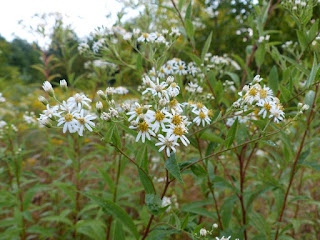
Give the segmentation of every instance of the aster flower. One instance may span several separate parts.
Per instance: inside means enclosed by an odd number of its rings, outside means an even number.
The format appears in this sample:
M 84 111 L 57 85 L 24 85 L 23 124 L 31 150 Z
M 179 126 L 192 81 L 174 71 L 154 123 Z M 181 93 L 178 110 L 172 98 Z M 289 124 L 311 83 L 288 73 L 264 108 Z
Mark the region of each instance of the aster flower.
M 278 123 L 284 119 L 284 113 L 280 108 L 279 106 L 273 106 L 270 111 L 270 115 L 269 118 L 273 118 L 274 122 Z
M 150 91 L 153 96 L 158 96 L 160 98 L 164 97 L 165 98 L 168 100 L 169 100 L 169 97 L 166 88 L 169 85 L 165 82 L 159 82 L 159 78 L 157 78 L 156 81 L 156 83 L 152 82 L 150 82 L 150 87 L 149 87 L 143 92 L 142 93 L 143 95 L 148 92 Z
M 80 111 L 83 106 L 87 106 L 89 109 L 91 108 L 89 104 L 89 103 L 93 101 L 87 97 L 82 93 L 81 94 L 77 93 L 72 97 L 70 97 L 67 101 L 71 109 L 77 107 L 79 111 Z
M 80 116 L 78 112 L 74 111 L 75 112 L 68 112 L 66 113 L 58 119 L 58 123 L 57 126 L 63 125 L 63 132 L 64 134 L 67 130 L 71 133 L 75 133 L 74 132 L 78 131 L 79 126 L 79 122 L 78 122 L 77 118 L 80 118 Z
M 170 97 L 175 97 L 179 94 L 180 90 L 180 87 L 176 84 L 178 83 L 172 82 L 167 89 L 167 91 Z
M 160 147 L 159 150 L 159 152 L 163 152 L 161 151 L 165 150 L 168 157 L 170 157 L 171 152 L 176 152 L 176 148 L 175 147 L 180 145 L 177 142 L 177 138 L 173 135 L 169 133 L 167 133 L 166 136 L 164 136 L 161 134 L 158 135 L 158 138 L 159 142 L 155 144 L 156 146 Z
M 191 143 L 190 142 L 186 136 L 184 134 L 188 133 L 188 131 L 186 127 L 182 121 L 182 123 L 178 125 L 172 124 L 169 127 L 171 128 L 163 130 L 165 132 L 167 132 L 167 134 L 172 134 L 176 139 L 176 140 L 180 139 L 182 143 L 186 146 L 189 146 L 187 145 Z
M 157 133 L 159 130 L 161 125 L 162 130 L 166 128 L 165 123 L 169 123 L 170 121 L 165 114 L 164 110 L 159 110 L 155 111 L 149 110 L 145 115 L 147 122 L 151 123 L 151 127 L 154 132 Z
M 149 139 L 147 140 L 151 140 L 151 139 L 150 135 L 155 136 L 155 133 L 149 128 L 149 124 L 144 120 L 140 122 L 133 126 L 128 127 L 132 129 L 137 129 L 139 130 L 138 134 L 136 138 L 136 142 L 138 142 L 141 137 L 143 143 L 145 142 L 145 138 Z
M 196 114 L 199 115 L 192 121 L 195 122 L 197 125 L 198 126 L 202 123 L 203 128 L 206 124 L 210 124 L 211 121 L 208 115 L 208 110 L 207 112 L 200 110 L 198 110 Z
M 78 134 L 81 136 L 83 136 L 83 132 L 85 128 L 89 131 L 91 132 L 94 130 L 91 128 L 95 126 L 95 123 L 91 121 L 97 118 L 96 117 L 96 116 L 91 115 L 87 113 L 87 112 L 82 109 L 78 115 L 77 117 L 78 125 Z

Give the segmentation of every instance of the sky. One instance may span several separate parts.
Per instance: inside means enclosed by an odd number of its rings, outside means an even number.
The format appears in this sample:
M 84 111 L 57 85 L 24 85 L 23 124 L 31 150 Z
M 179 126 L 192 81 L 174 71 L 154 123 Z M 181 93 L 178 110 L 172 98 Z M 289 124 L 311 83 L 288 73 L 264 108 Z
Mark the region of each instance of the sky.
M 5 3 L 1 3 L 0 14 L 0 35 L 4 37 L 10 42 L 15 36 L 17 36 L 30 42 L 36 41 L 38 37 L 32 34 L 17 23 L 22 19 L 24 25 L 28 26 L 34 23 L 34 17 L 32 20 L 32 16 L 37 13 L 43 14 L 41 13 L 59 12 L 64 15 L 68 16 L 63 20 L 68 24 L 71 24 L 76 33 L 80 37 L 84 37 L 94 30 L 96 27 L 104 25 L 104 26 L 109 27 L 116 21 L 116 14 L 122 9 L 122 4 L 114 0 L 4 0 Z M 111 18 L 107 19 L 106 16 L 111 12 Z M 132 16 L 136 13 L 130 13 L 128 17 Z

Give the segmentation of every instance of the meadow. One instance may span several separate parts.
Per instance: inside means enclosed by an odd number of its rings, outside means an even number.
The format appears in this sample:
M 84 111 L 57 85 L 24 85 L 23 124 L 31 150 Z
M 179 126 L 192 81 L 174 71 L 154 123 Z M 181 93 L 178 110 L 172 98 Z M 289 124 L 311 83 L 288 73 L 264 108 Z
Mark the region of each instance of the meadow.
M 9 42 L 0 36 L 0 239 L 95 239 L 119 240 L 126 239 L 156 240 L 169 239 L 264 240 L 320 239 L 320 161 L 320 120 L 319 116 L 320 54 L 320 0 L 232 0 L 228 1 L 202 0 L 140 0 L 136 1 L 123 1 L 125 8 L 119 13 L 117 22 L 110 28 L 102 26 L 96 29 L 85 39 L 79 39 L 70 26 L 64 24 L 62 15 L 56 13 L 38 15 L 39 25 L 30 28 L 41 38 L 50 40 L 45 47 L 18 39 Z M 139 16 L 123 21 L 125 12 L 145 6 Z M 54 19 L 54 25 L 50 30 L 46 22 Z

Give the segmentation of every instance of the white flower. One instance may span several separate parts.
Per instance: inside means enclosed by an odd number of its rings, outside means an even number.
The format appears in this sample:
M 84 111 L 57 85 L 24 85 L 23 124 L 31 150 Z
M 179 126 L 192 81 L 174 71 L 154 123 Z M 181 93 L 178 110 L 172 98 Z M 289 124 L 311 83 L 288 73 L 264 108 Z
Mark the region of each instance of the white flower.
M 141 137 L 143 143 L 145 142 L 145 138 L 149 139 L 147 140 L 151 140 L 151 139 L 150 135 L 155 136 L 155 133 L 150 129 L 149 128 L 149 124 L 144 120 L 141 122 L 137 124 L 139 125 L 135 126 L 130 126 L 129 128 L 133 129 L 137 129 L 139 130 L 138 134 L 136 138 L 136 142 L 138 142 Z
M 170 198 L 165 196 L 162 198 L 162 205 L 161 205 L 163 208 L 169 206 L 166 210 L 166 212 L 170 211 L 171 209 L 171 205 L 172 203 Z
M 53 106 L 52 109 L 48 103 L 46 106 L 46 110 L 43 111 L 44 114 L 43 115 L 44 115 L 48 118 L 53 118 L 54 116 L 59 117 L 60 117 L 60 113 L 56 112 L 59 110 L 59 106 Z M 41 116 L 43 114 L 39 115 Z
M 139 120 L 142 116 L 144 112 L 144 111 L 148 110 L 151 106 L 152 105 L 145 105 L 145 106 L 138 104 L 140 103 L 135 102 L 135 106 L 133 110 L 126 114 L 130 116 L 128 120 L 129 122 L 135 118 L 136 118 L 136 121 L 140 121 Z
M 96 117 L 92 115 L 88 114 L 87 115 L 83 109 L 80 112 L 80 113 L 77 118 L 79 124 L 78 125 L 78 134 L 81 136 L 83 136 L 83 132 L 84 128 L 85 128 L 91 132 L 94 130 L 91 128 L 95 126 L 95 123 L 90 120 L 92 120 L 96 119 Z
M 180 145 L 177 142 L 177 138 L 173 135 L 169 133 L 167 133 L 165 138 L 162 134 L 157 135 L 159 136 L 158 137 L 159 142 L 155 144 L 157 146 L 161 148 L 159 148 L 159 152 L 165 150 L 168 157 L 170 157 L 171 151 L 174 152 L 176 152 L 176 148 L 175 147 Z
M 276 105 L 272 107 L 270 111 L 270 115 L 269 118 L 273 118 L 274 122 L 279 123 L 280 120 L 281 122 L 284 118 L 284 112 L 279 108 L 281 107 Z
M 0 95 L 0 103 L 2 103 L 6 101 L 6 100 L 3 96 L 1 92 Z
M 268 103 L 270 102 L 265 102 L 263 103 L 258 103 L 257 105 L 261 107 L 262 107 L 258 114 L 259 115 L 263 114 L 262 115 L 262 116 L 264 119 L 269 111 L 270 113 L 271 108 L 275 105 L 274 104 L 273 102 Z
M 118 118 L 119 116 L 119 114 L 117 110 L 113 108 L 111 108 L 110 107 L 109 112 L 111 116 L 111 117 Z
M 200 236 L 206 236 L 207 234 L 207 230 L 205 228 L 201 228 L 200 231 Z
M 109 121 L 111 119 L 111 115 L 109 113 L 103 112 L 101 115 L 101 119 L 105 121 Z
M 106 96 L 102 90 L 98 90 L 97 93 L 100 97 L 102 100 L 106 100 Z
M 148 33 L 142 33 L 142 35 L 136 40 L 139 42 L 148 42 L 152 41 L 152 36 Z
M 166 88 L 169 85 L 165 82 L 159 82 L 159 78 L 157 78 L 156 81 L 156 83 L 152 82 L 150 82 L 150 87 L 148 88 L 143 92 L 142 93 L 143 95 L 148 92 L 150 91 L 153 96 L 158 96 L 160 98 L 164 97 L 165 98 L 168 100 L 169 100 L 169 97 Z
M 68 129 L 70 133 L 74 133 L 74 132 L 78 131 L 79 125 L 79 123 L 77 119 L 78 118 L 80 117 L 79 113 L 74 111 L 75 112 L 68 112 L 58 120 L 58 122 L 57 126 L 64 125 L 63 128 L 63 133 L 65 133 Z
M 185 63 L 182 61 L 178 62 L 173 68 L 174 68 L 176 74 L 182 75 L 186 75 L 187 73 Z
M 175 97 L 179 94 L 180 88 L 175 82 L 172 82 L 167 89 L 167 91 L 169 95 L 169 96 L 174 98 Z
M 214 223 L 212 227 L 214 228 L 218 228 L 218 224 Z
M 188 133 L 188 131 L 184 123 L 179 124 L 181 125 L 177 125 L 171 124 L 169 129 L 163 130 L 163 131 L 168 133 L 166 134 L 171 134 L 175 136 L 176 140 L 180 139 L 182 143 L 186 146 L 189 146 L 187 145 L 191 143 L 190 142 L 186 136 L 184 134 Z
M 232 237 L 231 236 L 227 237 L 222 236 L 224 237 L 220 238 L 216 237 L 216 240 L 228 240 Z
M 151 123 L 151 127 L 154 132 L 157 133 L 159 130 L 161 125 L 162 129 L 163 129 L 167 128 L 165 126 L 165 123 L 169 123 L 170 121 L 165 114 L 163 110 L 151 111 L 150 109 L 145 115 L 147 122 Z
M 192 121 L 195 122 L 197 125 L 198 126 L 202 123 L 203 128 L 206 124 L 210 124 L 211 121 L 208 115 L 208 112 L 200 110 L 198 110 L 196 114 L 199 115 Z
M 115 91 L 116 90 L 112 87 L 107 87 L 106 91 L 106 95 L 113 95 Z
M 72 97 L 70 97 L 67 101 L 72 109 L 77 107 L 79 111 L 80 111 L 83 106 L 87 106 L 89 109 L 91 108 L 89 104 L 92 101 L 82 93 L 82 94 L 77 93 Z
M 266 103 L 273 101 L 273 94 L 272 90 L 268 87 L 265 86 L 259 90 L 259 98 L 258 103 L 262 104 L 268 102 Z
M 173 35 L 180 36 L 181 34 L 178 28 L 171 28 L 171 31 L 170 35 Z
M 49 104 L 48 103 L 47 99 L 45 97 L 41 96 L 40 97 L 39 95 L 38 100 L 45 105 Z M 0 97 L 0 101 L 1 103 L 1 99 Z M 0 92 L 0 94 L 1 94 L 1 93 Z

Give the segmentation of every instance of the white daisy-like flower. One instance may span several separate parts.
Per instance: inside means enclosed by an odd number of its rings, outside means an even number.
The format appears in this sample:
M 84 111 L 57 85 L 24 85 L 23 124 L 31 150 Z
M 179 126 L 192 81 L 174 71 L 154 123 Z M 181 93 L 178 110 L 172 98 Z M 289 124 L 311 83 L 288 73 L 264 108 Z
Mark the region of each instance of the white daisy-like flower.
M 78 133 L 80 136 L 84 136 L 83 135 L 84 128 L 91 132 L 94 130 L 91 128 L 95 126 L 95 123 L 91 121 L 97 118 L 96 117 L 96 116 L 90 114 L 86 114 L 88 113 L 82 109 L 79 114 L 77 120 L 79 124 L 78 125 Z
M 191 74 L 192 76 L 196 76 L 195 75 L 198 71 L 198 69 L 193 62 L 190 62 L 188 65 L 188 70 L 189 74 Z
M 266 103 L 273 101 L 273 91 L 268 87 L 265 86 L 259 90 L 259 98 L 258 103 L 262 104 L 268 102 Z
M 258 87 L 261 85 L 256 85 L 258 84 L 251 86 L 248 92 L 244 95 L 243 99 L 245 103 L 249 103 L 251 105 L 255 102 L 259 101 L 260 97 L 259 99 L 259 92 L 261 88 L 262 87 Z
M 166 65 L 164 70 L 167 75 L 173 74 L 173 65 L 171 64 L 166 63 L 168 64 Z
M 187 73 L 186 66 L 184 62 L 182 61 L 178 62 L 173 68 L 174 68 L 176 74 L 182 75 L 186 75 Z
M 258 114 L 259 115 L 263 114 L 262 115 L 262 117 L 265 118 L 275 104 L 272 102 L 263 102 L 256 104 L 261 107 L 262 107 Z
M 147 140 L 151 140 L 151 139 L 150 135 L 155 136 L 155 133 L 149 128 L 149 124 L 144 120 L 143 121 L 134 126 L 130 126 L 129 128 L 133 129 L 137 129 L 139 130 L 138 134 L 136 138 L 136 142 L 138 142 L 141 137 L 143 143 L 145 142 L 145 138 L 149 139 Z
M 72 97 L 70 97 L 67 101 L 71 109 L 72 108 L 78 108 L 79 112 L 84 105 L 90 109 L 91 108 L 89 104 L 89 103 L 93 101 L 87 97 L 82 93 L 81 94 L 77 93 Z
M 179 124 L 181 125 L 177 125 L 171 124 L 169 129 L 163 130 L 163 131 L 168 133 L 166 134 L 171 134 L 175 136 L 176 140 L 180 139 L 182 143 L 186 146 L 189 146 L 187 145 L 191 143 L 190 142 L 186 136 L 184 134 L 188 133 L 188 131 L 184 123 Z
M 164 110 L 159 110 L 155 111 L 149 110 L 145 115 L 145 117 L 146 121 L 150 123 L 152 129 L 156 134 L 159 130 L 161 125 L 161 128 L 164 129 L 166 128 L 165 124 L 170 122 L 170 121 L 165 114 Z
M 138 122 L 144 113 L 145 112 L 149 111 L 147 110 L 152 106 L 150 105 L 140 105 L 139 103 L 135 102 L 135 107 L 126 114 L 130 116 L 128 120 L 129 122 L 134 119 Z
M 142 33 L 141 36 L 136 40 L 139 42 L 148 42 L 153 41 L 152 36 L 148 33 Z
M 78 118 L 80 117 L 79 113 L 75 111 L 73 112 L 68 112 L 66 113 L 58 119 L 58 123 L 57 126 L 63 125 L 63 133 L 65 133 L 68 129 L 70 133 L 73 133 L 77 131 L 79 127 L 79 123 L 77 119 Z
M 150 87 L 148 88 L 143 92 L 142 93 L 143 95 L 148 92 L 150 91 L 153 96 L 158 96 L 160 98 L 164 97 L 165 98 L 168 100 L 169 100 L 169 97 L 166 88 L 169 85 L 164 81 L 160 83 L 159 80 L 159 78 L 157 78 L 156 81 L 156 83 L 152 82 L 150 82 Z
M 280 109 L 281 107 L 276 105 L 272 107 L 270 111 L 270 115 L 269 118 L 273 118 L 274 122 L 279 123 L 281 121 L 283 121 L 285 113 L 284 115 L 284 112 Z
M 48 105 L 47 103 L 46 108 L 47 109 L 43 110 L 43 115 L 44 115 L 49 118 L 53 118 L 54 116 L 59 117 L 60 117 L 60 113 L 58 113 L 59 107 L 60 106 L 56 106 L 50 107 L 49 103 Z M 40 116 L 42 115 L 41 113 Z
M 161 66 L 161 68 L 159 70 L 158 76 L 161 78 L 165 78 L 166 73 L 165 68 L 165 66 Z
M 173 98 L 177 96 L 178 94 L 179 96 L 180 88 L 177 83 L 173 82 L 172 82 L 167 89 L 167 91 L 170 97 L 174 97 Z
M 198 110 L 197 114 L 198 116 L 192 121 L 195 122 L 197 125 L 198 126 L 202 123 L 203 128 L 206 124 L 210 124 L 211 121 L 208 115 L 208 112 L 202 111 L 203 110 Z
M 175 147 L 180 145 L 177 142 L 177 138 L 173 135 L 169 133 L 167 133 L 166 136 L 164 136 L 161 134 L 158 135 L 158 138 L 159 142 L 155 144 L 156 146 L 160 147 L 159 150 L 159 152 L 163 152 L 161 151 L 165 150 L 168 157 L 170 157 L 171 152 L 176 152 L 176 148 Z

